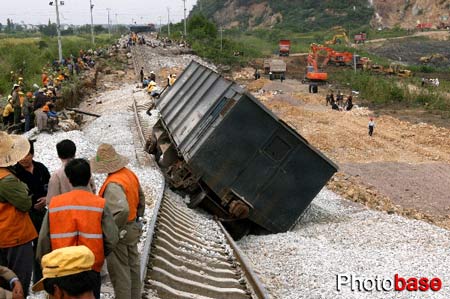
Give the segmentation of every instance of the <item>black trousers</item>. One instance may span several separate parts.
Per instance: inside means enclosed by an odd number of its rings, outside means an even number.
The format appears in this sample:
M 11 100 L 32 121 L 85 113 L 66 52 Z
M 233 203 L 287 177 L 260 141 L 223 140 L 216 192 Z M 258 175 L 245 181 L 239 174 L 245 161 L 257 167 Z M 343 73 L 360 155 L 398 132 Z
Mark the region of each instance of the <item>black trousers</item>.
M 373 126 L 369 126 L 369 136 L 372 136 L 373 134 L 374 127 Z

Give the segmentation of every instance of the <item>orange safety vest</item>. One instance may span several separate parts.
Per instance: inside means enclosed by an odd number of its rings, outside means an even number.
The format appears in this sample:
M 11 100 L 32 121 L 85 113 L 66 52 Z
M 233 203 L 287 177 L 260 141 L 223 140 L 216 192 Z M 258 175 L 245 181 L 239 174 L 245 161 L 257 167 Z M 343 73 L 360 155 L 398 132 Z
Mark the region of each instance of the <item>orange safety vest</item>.
M 99 196 L 103 197 L 106 188 L 109 183 L 115 183 L 120 185 L 123 189 L 125 193 L 129 207 L 129 211 L 128 222 L 135 221 L 137 214 L 137 210 L 139 203 L 139 181 L 136 175 L 130 170 L 124 167 L 120 170 L 116 172 L 109 175 L 101 188 L 99 192 Z
M 7 248 L 22 245 L 29 242 L 38 237 L 38 235 L 29 215 L 28 212 L 22 212 L 8 202 L 0 202 L 0 248 Z M 4 168 L 0 168 L 0 180 L 13 173 Z
M 50 203 L 48 212 L 51 244 L 52 250 L 65 247 L 84 245 L 90 249 L 94 254 L 95 258 L 93 270 L 100 272 L 105 259 L 104 252 L 102 223 L 102 219 L 105 203 L 104 199 L 87 191 L 81 190 L 72 190 L 72 191 L 53 197 Z

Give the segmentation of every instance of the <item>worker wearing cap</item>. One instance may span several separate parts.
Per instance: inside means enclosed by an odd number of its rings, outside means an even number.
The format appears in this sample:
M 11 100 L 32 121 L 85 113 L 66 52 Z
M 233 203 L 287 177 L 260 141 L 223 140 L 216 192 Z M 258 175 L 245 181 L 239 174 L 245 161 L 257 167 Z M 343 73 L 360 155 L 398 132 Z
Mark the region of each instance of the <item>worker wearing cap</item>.
M 94 253 L 95 259 L 92 268 L 96 273 L 100 281 L 100 272 L 103 265 L 105 257 L 111 253 L 118 241 L 118 231 L 108 207 L 106 207 L 104 199 L 91 193 L 88 187 L 91 177 L 91 173 L 89 163 L 83 159 L 73 159 L 65 166 L 65 172 L 69 181 L 74 188 L 72 191 L 53 197 L 50 202 L 48 207 L 48 211 L 43 221 L 39 236 L 36 258 L 39 260 L 46 254 L 53 250 L 65 247 L 72 246 L 85 245 Z M 100 284 L 98 284 L 94 292 L 97 299 L 100 298 Z
M 20 90 L 20 86 L 18 84 L 14 84 L 13 87 L 13 89 L 11 93 L 12 99 L 12 103 L 14 110 L 14 124 L 18 124 L 20 122 L 21 108 L 20 98 L 19 94 Z
M 141 287 L 140 272 L 140 264 L 137 246 L 141 232 L 140 218 L 144 215 L 145 203 L 145 197 L 137 177 L 132 171 L 125 167 L 128 163 L 128 158 L 117 153 L 111 144 L 101 144 L 98 149 L 95 157 L 90 160 L 93 172 L 109 174 L 99 192 L 99 196 L 105 198 L 106 204 L 110 209 L 114 216 L 115 222 L 119 229 L 120 233 L 119 241 L 115 249 L 107 259 L 107 264 L 108 270 L 114 289 L 116 299 L 121 299 L 140 298 Z
M 53 299 L 91 299 L 95 298 L 94 291 L 97 286 L 101 283 L 99 278 L 93 269 L 95 261 L 95 257 L 92 251 L 87 246 L 73 246 L 57 249 L 43 256 L 42 260 L 43 278 L 32 287 L 32 291 L 36 292 L 45 290 Z
M 5 106 L 2 114 L 3 120 L 3 125 L 5 126 L 9 126 L 13 124 L 14 118 L 14 110 L 12 100 L 12 96 L 10 95 L 9 94 L 7 103 Z
M 28 194 L 27 186 L 18 179 L 8 168 L 14 165 L 25 157 L 29 153 L 30 147 L 29 141 L 25 137 L 18 135 L 8 135 L 7 133 L 0 131 L 0 263 L 16 273 L 23 287 L 26 296 L 27 294 L 32 272 L 33 255 L 32 241 L 38 236 L 28 212 L 32 205 L 32 201 Z
M 158 88 L 156 83 L 154 81 L 150 81 L 147 88 L 147 92 L 152 96 L 156 93 Z

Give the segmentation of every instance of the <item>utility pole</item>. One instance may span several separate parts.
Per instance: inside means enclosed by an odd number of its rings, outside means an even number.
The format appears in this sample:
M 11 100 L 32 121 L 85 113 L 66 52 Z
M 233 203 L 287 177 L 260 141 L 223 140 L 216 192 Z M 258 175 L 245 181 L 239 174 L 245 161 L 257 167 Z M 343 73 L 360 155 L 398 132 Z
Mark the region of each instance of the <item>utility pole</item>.
M 162 31 L 162 18 L 163 17 L 159 16 L 159 20 L 160 26 L 159 31 L 160 35 Z
M 108 13 L 108 29 L 109 37 L 111 37 L 111 32 L 110 17 L 110 10 L 111 10 L 110 8 L 106 8 L 106 9 Z
M 91 40 L 93 45 L 95 45 L 94 29 L 93 20 L 93 11 L 94 5 L 92 4 L 92 0 L 90 0 L 90 8 L 91 24 Z
M 186 17 L 186 0 L 183 0 L 184 6 L 184 36 L 185 40 L 187 36 L 187 32 Z
M 59 0 L 56 0 L 55 2 L 56 10 L 57 26 L 57 30 L 58 48 L 58 54 L 59 62 L 62 62 L 62 44 L 61 40 L 60 23 L 59 12 L 59 8 L 58 4 Z
M 168 36 L 170 39 L 170 9 L 171 8 L 167 7 L 168 17 Z
M 119 14 L 115 13 L 115 16 L 116 30 L 114 31 L 118 32 L 118 24 L 119 26 L 118 21 L 118 15 Z
M 224 27 L 220 26 L 220 47 L 222 53 L 223 47 L 223 28 Z

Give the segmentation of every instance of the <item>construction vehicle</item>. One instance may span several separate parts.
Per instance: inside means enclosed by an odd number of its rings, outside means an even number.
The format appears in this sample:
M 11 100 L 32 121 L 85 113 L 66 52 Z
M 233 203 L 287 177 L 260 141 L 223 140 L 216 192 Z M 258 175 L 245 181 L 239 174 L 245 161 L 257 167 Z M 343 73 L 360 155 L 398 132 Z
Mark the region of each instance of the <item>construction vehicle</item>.
M 264 72 L 267 76 L 267 74 L 271 74 L 271 79 L 278 79 L 283 76 L 285 76 L 286 71 L 287 69 L 286 64 L 283 60 L 279 59 L 266 59 L 264 62 Z
M 358 33 L 360 34 L 355 34 L 354 37 L 354 43 L 358 44 L 361 43 L 365 43 L 365 42 L 367 39 L 367 34 L 362 32 Z
M 291 41 L 289 40 L 280 40 L 279 43 L 279 56 L 289 56 L 290 52 L 291 45 Z
M 317 54 L 317 58 L 320 52 L 326 53 L 326 57 L 321 66 L 324 67 L 328 64 L 333 64 L 337 66 L 347 66 L 352 64 L 353 60 L 353 54 L 350 52 L 345 51 L 343 52 L 333 50 L 335 49 L 318 44 L 313 43 L 310 47 L 311 51 L 313 55 Z
M 343 33 L 335 34 L 331 40 L 325 41 L 325 45 L 329 45 L 340 44 L 342 43 L 342 40 L 344 40 L 346 44 L 350 44 L 349 38 L 345 32 L 341 32 Z
M 437 26 L 436 28 L 440 30 L 444 30 L 442 29 L 449 30 L 450 28 L 450 23 L 440 22 Z
M 416 29 L 422 31 L 427 30 L 431 30 L 433 26 L 433 24 L 431 23 L 422 23 L 418 22 L 416 26 Z
M 403 78 L 407 78 L 412 76 L 412 71 L 408 70 L 403 68 L 403 66 L 397 63 L 391 63 L 388 67 L 384 69 L 384 72 L 389 75 L 396 75 Z
M 450 28 L 449 16 L 447 15 L 443 15 L 439 17 L 439 19 L 440 23 L 436 26 L 437 29 L 442 30 L 442 29 L 449 30 Z
M 311 44 L 310 48 L 311 50 L 307 57 L 307 64 L 306 73 L 303 83 L 308 82 L 314 82 L 325 83 L 328 79 L 328 73 L 319 70 L 318 66 L 319 52 L 328 48 L 318 44 Z M 327 56 L 321 66 L 325 66 L 329 60 L 329 56 L 327 51 Z

